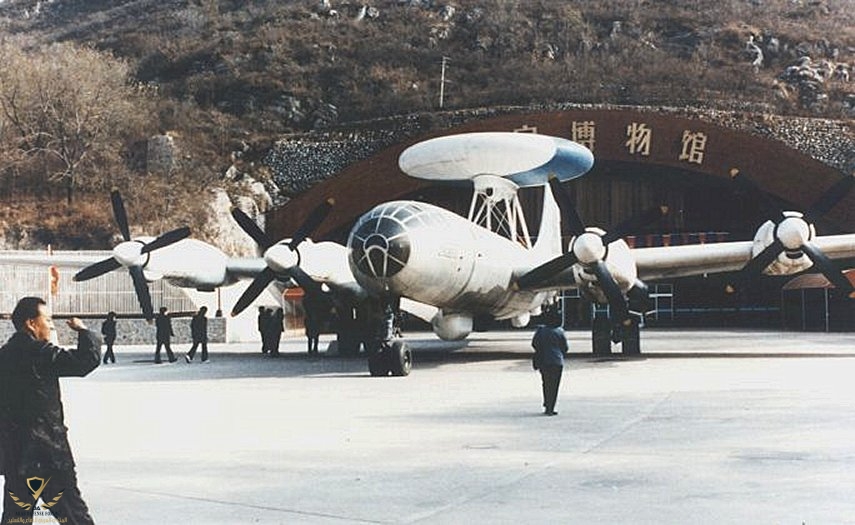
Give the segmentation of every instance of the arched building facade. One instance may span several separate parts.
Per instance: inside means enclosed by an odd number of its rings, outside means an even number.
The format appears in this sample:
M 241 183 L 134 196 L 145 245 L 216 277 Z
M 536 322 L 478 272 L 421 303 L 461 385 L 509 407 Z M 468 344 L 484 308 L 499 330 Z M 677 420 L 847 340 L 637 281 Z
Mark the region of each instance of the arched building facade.
M 399 154 L 411 144 L 436 136 L 479 131 L 511 131 L 552 135 L 571 139 L 591 149 L 596 159 L 593 169 L 583 177 L 566 183 L 586 224 L 607 229 L 655 205 L 667 205 L 671 211 L 665 218 L 636 232 L 628 241 L 638 246 L 751 239 L 758 226 L 770 215 L 759 193 L 786 209 L 806 210 L 837 182 L 850 174 L 806 154 L 778 140 L 717 123 L 715 118 L 661 111 L 624 108 L 581 108 L 558 111 L 513 113 L 474 120 L 403 140 L 347 167 L 267 215 L 267 232 L 274 238 L 286 238 L 315 206 L 332 196 L 336 206 L 313 237 L 343 242 L 357 217 L 380 202 L 397 199 L 425 200 L 466 214 L 472 191 L 470 185 L 443 186 L 404 175 L 396 164 Z M 777 278 L 760 278 L 738 294 L 726 293 L 726 286 L 734 276 L 721 275 L 678 280 L 661 284 L 663 301 L 653 321 L 702 326 L 726 324 L 781 326 L 780 291 L 783 281 Z M 850 192 L 815 224 L 822 235 L 855 230 L 855 192 Z M 520 194 L 532 234 L 536 236 L 540 188 L 523 189 Z M 585 306 L 579 305 L 573 320 L 583 325 L 589 321 Z M 732 181 L 734 173 L 751 180 L 757 188 L 747 188 Z

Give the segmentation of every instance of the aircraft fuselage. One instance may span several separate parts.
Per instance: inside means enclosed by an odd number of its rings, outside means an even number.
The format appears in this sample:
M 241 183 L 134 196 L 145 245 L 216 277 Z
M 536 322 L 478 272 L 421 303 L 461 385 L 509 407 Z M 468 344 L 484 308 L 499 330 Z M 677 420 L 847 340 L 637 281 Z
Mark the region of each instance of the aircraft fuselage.
M 541 305 L 547 293 L 512 290 L 513 278 L 520 269 L 530 268 L 533 264 L 531 251 L 520 244 L 490 231 L 450 211 L 426 203 L 411 201 L 393 201 L 376 206 L 357 221 L 348 239 L 350 267 L 358 283 L 375 294 L 400 296 L 438 307 L 444 312 L 463 312 L 475 314 L 488 314 L 499 320 L 526 314 Z

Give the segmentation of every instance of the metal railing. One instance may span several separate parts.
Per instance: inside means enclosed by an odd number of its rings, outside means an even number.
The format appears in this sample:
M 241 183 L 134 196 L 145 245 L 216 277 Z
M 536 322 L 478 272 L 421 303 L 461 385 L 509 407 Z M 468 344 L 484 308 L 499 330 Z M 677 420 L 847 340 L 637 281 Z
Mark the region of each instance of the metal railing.
M 1 251 L 0 256 L 0 314 L 9 314 L 19 299 L 28 295 L 42 297 L 48 302 L 54 314 L 103 314 L 110 311 L 129 316 L 142 314 L 128 271 L 121 269 L 84 282 L 73 282 L 72 277 L 81 268 L 56 265 L 57 273 L 52 276 L 49 266 L 2 263 L 2 254 L 33 254 L 39 252 Z M 195 311 L 195 304 L 182 289 L 160 280 L 148 284 L 155 310 L 164 305 L 171 311 Z M 105 251 L 55 252 L 53 254 L 67 259 L 71 257 L 94 261 L 108 258 L 112 253 Z M 51 282 L 58 273 L 55 285 Z M 45 259 L 49 260 L 51 256 L 44 254 Z

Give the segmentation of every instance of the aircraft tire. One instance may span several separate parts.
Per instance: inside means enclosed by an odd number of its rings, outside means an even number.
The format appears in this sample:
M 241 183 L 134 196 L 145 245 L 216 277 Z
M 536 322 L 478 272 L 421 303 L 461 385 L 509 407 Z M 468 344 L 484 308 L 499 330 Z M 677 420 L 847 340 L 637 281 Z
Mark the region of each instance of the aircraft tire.
M 375 352 L 368 357 L 368 364 L 370 375 L 373 377 L 380 377 L 387 376 L 390 371 L 389 362 L 385 352 Z
M 393 376 L 401 377 L 409 375 L 412 365 L 412 355 L 411 351 L 404 341 L 400 340 L 394 340 L 387 351 L 390 371 Z

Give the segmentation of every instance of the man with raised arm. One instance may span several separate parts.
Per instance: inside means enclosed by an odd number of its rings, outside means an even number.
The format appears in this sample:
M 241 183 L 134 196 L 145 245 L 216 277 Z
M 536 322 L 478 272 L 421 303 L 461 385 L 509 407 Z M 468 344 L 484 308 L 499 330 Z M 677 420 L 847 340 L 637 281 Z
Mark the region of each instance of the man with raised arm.
M 74 462 L 67 436 L 59 381 L 59 377 L 84 377 L 99 365 L 101 340 L 97 333 L 88 329 L 78 318 L 69 319 L 66 324 L 78 334 L 77 349 L 65 349 L 50 343 L 51 332 L 54 328 L 50 312 L 44 300 L 37 297 L 25 297 L 18 302 L 11 317 L 16 332 L 0 350 L 0 435 L 5 481 L 2 523 L 31 523 L 39 499 L 43 501 L 41 508 L 49 511 L 60 523 L 91 524 L 93 520 L 78 488 Z

